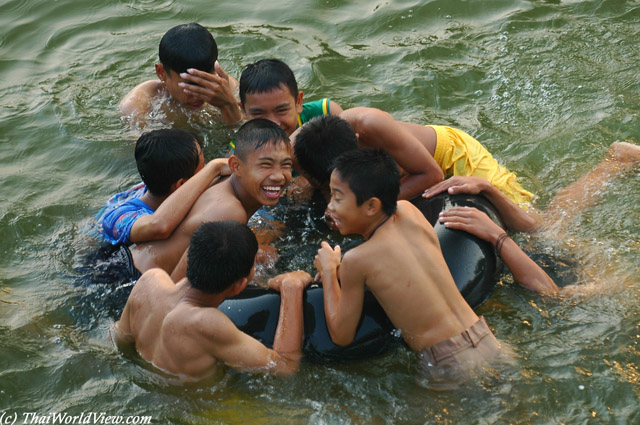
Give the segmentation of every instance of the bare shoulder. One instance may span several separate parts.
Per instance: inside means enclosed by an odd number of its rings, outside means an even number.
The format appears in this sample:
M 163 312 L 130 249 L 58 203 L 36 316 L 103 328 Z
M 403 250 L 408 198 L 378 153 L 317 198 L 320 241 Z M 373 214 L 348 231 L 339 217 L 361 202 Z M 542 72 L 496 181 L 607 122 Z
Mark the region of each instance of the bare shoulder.
M 134 286 L 133 290 L 131 291 L 130 298 L 134 299 L 148 295 L 149 293 L 154 294 L 160 291 L 171 289 L 176 286 L 167 272 L 160 268 L 152 268 L 143 273 Z
M 185 302 L 179 305 L 172 313 L 168 321 L 180 321 L 182 328 L 199 334 L 193 336 L 202 342 L 206 341 L 224 344 L 236 336 L 238 332 L 241 332 L 229 318 L 221 311 L 217 308 L 196 306 Z
M 207 189 L 195 203 L 190 213 L 188 218 L 201 222 L 209 221 L 232 220 L 246 223 L 248 220 L 247 214 L 241 203 L 234 194 L 230 184 L 230 180 L 228 179 Z
M 148 107 L 149 102 L 153 97 L 157 96 L 162 85 L 160 80 L 149 80 L 139 84 L 132 89 L 125 95 L 120 103 L 119 108 L 123 115 L 131 115 L 131 114 L 144 112 Z
M 350 272 L 357 271 L 365 272 L 371 265 L 377 263 L 376 259 L 379 257 L 380 253 L 384 248 L 378 241 L 373 240 L 369 240 L 347 251 L 343 256 L 340 267 L 349 270 Z

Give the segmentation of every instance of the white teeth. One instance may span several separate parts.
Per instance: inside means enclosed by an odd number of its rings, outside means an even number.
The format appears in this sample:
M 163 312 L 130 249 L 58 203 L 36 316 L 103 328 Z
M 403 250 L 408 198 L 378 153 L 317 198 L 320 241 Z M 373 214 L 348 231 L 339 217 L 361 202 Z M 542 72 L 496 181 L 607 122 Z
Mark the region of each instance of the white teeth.
M 264 190 L 271 191 L 278 191 L 282 188 L 279 186 L 266 186 L 265 185 Z

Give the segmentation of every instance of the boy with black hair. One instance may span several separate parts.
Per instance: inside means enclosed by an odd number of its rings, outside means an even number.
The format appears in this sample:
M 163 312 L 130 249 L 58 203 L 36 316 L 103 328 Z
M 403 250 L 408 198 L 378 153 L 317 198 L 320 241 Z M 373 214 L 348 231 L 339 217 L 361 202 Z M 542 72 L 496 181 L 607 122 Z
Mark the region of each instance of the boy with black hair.
M 525 204 L 531 200 L 533 195 L 522 188 L 516 180 L 516 176 L 497 163 L 490 153 L 476 140 L 462 131 L 444 126 L 424 126 L 394 120 L 390 114 L 375 108 L 356 107 L 343 111 L 339 117 L 318 117 L 301 127 L 292 138 L 296 161 L 302 169 L 307 168 L 307 174 L 317 182 L 321 178 L 320 187 L 328 185 L 328 169 L 331 162 L 330 153 L 339 153 L 354 148 L 352 139 L 356 140 L 356 148 L 384 148 L 396 161 L 402 173 L 399 199 L 411 199 L 421 194 L 428 188 L 441 182 L 444 176 L 455 175 L 476 175 L 487 179 L 511 201 Z M 515 224 L 522 227 L 530 222 Z M 350 143 L 343 143 L 344 139 L 349 139 Z M 523 213 L 525 219 L 529 218 Z
M 113 245 L 124 245 L 168 238 L 185 217 L 201 193 L 221 175 L 228 174 L 227 160 L 223 158 L 215 159 L 205 165 L 199 140 L 195 135 L 183 130 L 173 129 L 161 129 L 148 132 L 140 136 L 136 143 L 135 152 L 136 163 L 142 182 L 123 192 L 114 195 L 106 204 L 96 217 L 102 236 Z
M 331 200 L 327 209 L 341 234 L 358 234 L 366 238 L 365 242 L 350 250 L 341 258 L 340 246 L 333 248 L 323 241 L 314 262 L 323 283 L 325 316 L 332 340 L 339 345 L 347 345 L 353 340 L 362 310 L 365 286 L 370 289 L 410 348 L 420 355 L 429 387 L 440 388 L 455 385 L 465 378 L 470 368 L 499 354 L 500 346 L 483 319 L 478 317 L 460 294 L 443 257 L 435 231 L 419 210 L 407 201 L 398 201 L 400 177 L 394 160 L 384 150 L 356 149 L 337 157 L 330 179 Z M 469 231 L 498 245 L 499 253 L 518 281 L 533 290 L 544 292 L 558 290 L 552 280 L 511 241 L 501 229 L 490 220 L 483 221 L 481 216 L 471 216 Z
M 255 211 L 262 206 L 275 206 L 291 179 L 292 160 L 289 139 L 280 127 L 268 120 L 260 119 L 246 122 L 238 131 L 236 137 L 236 151 L 228 160 L 231 177 L 205 190 L 195 203 L 185 218 L 169 238 L 165 240 L 139 244 L 131 248 L 132 259 L 137 270 L 142 272 L 158 267 L 169 273 L 177 280 L 185 276 L 186 264 L 186 252 L 190 237 L 203 222 L 231 220 L 246 224 Z
M 247 226 L 234 221 L 221 221 L 201 224 L 191 239 L 188 255 L 187 277 L 175 283 L 167 273 L 160 269 L 153 269 L 144 273 L 132 291 L 119 321 L 114 326 L 115 341 L 120 345 L 133 344 L 141 356 L 159 369 L 178 376 L 183 380 L 196 380 L 216 374 L 220 369 L 219 363 L 244 371 L 289 374 L 297 370 L 302 353 L 303 325 L 302 298 L 304 287 L 310 283 L 311 275 L 301 271 L 283 274 L 270 280 L 269 287 L 281 293 L 280 312 L 272 350 L 239 330 L 228 317 L 217 308 L 225 299 L 241 292 L 253 276 L 255 257 L 258 245 L 255 236 Z
M 217 45 L 209 30 L 196 23 L 189 23 L 173 27 L 162 37 L 159 47 L 159 63 L 154 65 L 158 80 L 149 80 L 133 88 L 122 100 L 119 107 L 122 115 L 130 119 L 135 124 L 142 126 L 150 113 L 161 111 L 171 123 L 182 117 L 189 116 L 194 111 L 202 110 L 207 103 L 220 110 L 222 122 L 233 125 L 243 117 L 236 101 L 237 81 L 224 72 L 217 61 L 218 55 Z
M 241 105 L 246 119 L 264 118 L 272 121 L 279 125 L 289 137 L 299 127 L 315 116 L 340 114 L 343 110 L 337 103 L 327 98 L 311 102 L 303 103 L 303 92 L 299 91 L 294 74 L 287 64 L 277 59 L 262 59 L 245 67 L 240 78 L 240 89 L 239 93 Z

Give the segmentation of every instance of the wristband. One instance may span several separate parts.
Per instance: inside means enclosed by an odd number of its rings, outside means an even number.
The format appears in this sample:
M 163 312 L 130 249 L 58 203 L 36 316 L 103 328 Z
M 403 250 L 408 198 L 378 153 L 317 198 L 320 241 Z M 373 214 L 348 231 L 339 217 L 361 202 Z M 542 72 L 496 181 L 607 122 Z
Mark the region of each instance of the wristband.
M 505 239 L 509 237 L 507 233 L 505 232 L 501 234 L 500 234 L 496 240 L 495 245 L 495 249 L 498 256 L 501 257 L 501 250 L 504 243 Z

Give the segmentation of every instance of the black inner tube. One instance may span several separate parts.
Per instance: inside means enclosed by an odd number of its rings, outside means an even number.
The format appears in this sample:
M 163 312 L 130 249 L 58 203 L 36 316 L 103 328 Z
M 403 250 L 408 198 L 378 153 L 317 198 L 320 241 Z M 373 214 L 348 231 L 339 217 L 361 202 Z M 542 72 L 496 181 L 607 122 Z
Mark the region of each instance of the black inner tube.
M 429 222 L 433 225 L 440 242 L 445 260 L 462 295 L 474 310 L 486 301 L 495 287 L 502 265 L 491 244 L 465 232 L 446 228 L 437 221 L 439 213 L 454 206 L 473 206 L 488 214 L 493 221 L 504 227 L 501 219 L 492 204 L 482 196 L 441 194 L 429 199 L 416 198 L 412 201 L 423 213 Z M 381 354 L 403 342 L 370 290 L 366 290 L 361 319 L 353 342 L 345 347 L 338 346 L 332 342 L 325 322 L 322 287 L 318 284 L 312 284 L 305 292 L 303 300 L 304 322 L 304 335 L 303 352 L 305 360 L 316 362 L 335 362 L 355 360 Z M 236 297 L 224 301 L 219 307 L 242 330 L 268 346 L 272 347 L 280 306 L 280 297 L 278 293 L 261 287 L 248 287 Z

